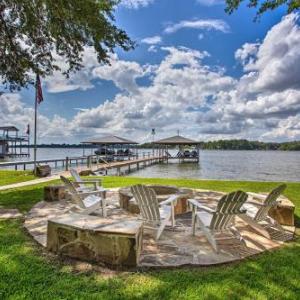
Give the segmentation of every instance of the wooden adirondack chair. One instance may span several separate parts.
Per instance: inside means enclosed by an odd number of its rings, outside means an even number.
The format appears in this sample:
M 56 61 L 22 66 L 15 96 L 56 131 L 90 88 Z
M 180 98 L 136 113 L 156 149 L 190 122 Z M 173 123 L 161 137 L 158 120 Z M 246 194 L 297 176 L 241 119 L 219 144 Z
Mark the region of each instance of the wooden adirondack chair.
M 241 240 L 243 239 L 234 226 L 234 221 L 236 216 L 241 216 L 247 212 L 241 208 L 247 199 L 248 195 L 242 191 L 236 191 L 223 196 L 218 202 L 216 210 L 210 208 L 201 204 L 195 199 L 188 199 L 189 203 L 192 207 L 192 234 L 195 235 L 196 227 L 197 223 L 199 226 L 201 231 L 203 232 L 215 251 L 219 253 L 219 249 L 216 242 L 215 234 L 218 233 L 231 231 L 235 235 Z
M 159 239 L 164 229 L 168 222 L 171 222 L 173 228 L 175 224 L 175 220 L 174 207 L 178 198 L 181 196 L 179 195 L 172 195 L 166 200 L 159 203 L 156 194 L 154 190 L 146 186 L 138 184 L 131 187 L 131 191 L 140 209 L 140 213 L 146 228 L 156 229 L 156 240 Z
M 285 231 L 281 225 L 268 215 L 270 209 L 277 205 L 277 200 L 279 196 L 283 193 L 286 188 L 286 184 L 282 184 L 274 189 L 266 196 L 260 194 L 252 193 L 247 193 L 251 198 L 242 206 L 247 212 L 243 219 L 251 225 L 250 223 L 254 222 L 257 224 L 261 224 L 266 223 L 271 225 L 283 232 Z
M 73 184 L 78 191 L 89 191 L 93 189 L 94 190 L 103 190 L 102 186 L 102 182 L 101 179 L 95 180 L 96 179 L 82 180 L 78 173 L 75 169 L 70 169 L 70 172 L 74 180 Z
M 88 191 L 84 192 L 82 192 L 78 191 L 71 181 L 63 176 L 59 176 L 67 188 L 71 195 L 71 200 L 73 201 L 74 205 L 70 210 L 72 212 L 80 213 L 85 214 L 90 214 L 94 212 L 98 209 L 101 208 L 103 217 L 107 217 L 106 210 L 106 200 L 103 194 L 105 192 L 101 190 Z

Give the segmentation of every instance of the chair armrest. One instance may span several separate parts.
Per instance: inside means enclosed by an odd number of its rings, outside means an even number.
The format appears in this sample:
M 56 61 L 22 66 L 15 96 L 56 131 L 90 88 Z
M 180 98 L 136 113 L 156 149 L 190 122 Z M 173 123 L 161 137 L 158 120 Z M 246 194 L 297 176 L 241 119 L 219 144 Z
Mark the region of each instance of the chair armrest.
M 81 197 L 84 196 L 97 195 L 101 195 L 104 191 L 99 190 L 95 190 L 95 191 L 79 192 L 78 191 L 78 195 Z
M 167 199 L 159 203 L 159 205 L 166 205 L 171 204 L 176 201 L 179 200 L 177 199 L 183 196 L 181 195 L 174 194 L 176 195 L 172 195 Z
M 262 207 L 266 206 L 270 206 L 268 205 L 264 205 L 266 204 L 255 201 L 248 200 L 244 203 L 247 204 L 249 204 Z
M 89 183 L 93 184 L 94 183 L 98 184 L 99 182 L 100 181 L 92 180 L 81 180 L 79 181 L 75 181 L 73 182 L 80 183 Z
M 202 210 L 204 210 L 210 213 L 214 213 L 216 211 L 212 209 L 199 203 L 197 200 L 193 199 L 188 199 L 189 204 Z
M 257 193 L 247 192 L 248 195 L 253 197 L 254 198 L 261 200 L 265 200 L 267 196 L 265 195 L 259 194 Z

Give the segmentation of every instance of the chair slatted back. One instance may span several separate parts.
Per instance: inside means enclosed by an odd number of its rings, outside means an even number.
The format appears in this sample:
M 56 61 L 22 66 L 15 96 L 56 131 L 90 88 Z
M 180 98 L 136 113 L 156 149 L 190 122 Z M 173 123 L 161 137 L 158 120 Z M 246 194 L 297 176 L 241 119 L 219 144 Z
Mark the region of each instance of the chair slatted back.
M 219 201 L 217 207 L 216 211 L 214 212 L 210 227 L 213 230 L 224 230 L 232 226 L 235 216 L 239 214 L 246 213 L 241 208 L 247 199 L 248 195 L 242 191 L 236 191 L 223 196 Z
M 82 180 L 80 176 L 77 171 L 78 170 L 73 169 L 70 169 L 70 172 L 72 176 L 75 180 L 76 181 L 81 182 L 79 181 L 83 181 Z M 78 184 L 79 187 L 83 189 L 85 188 L 85 185 L 83 184 Z M 102 181 L 100 180 L 98 180 L 98 181 L 101 187 L 102 184 Z
M 268 215 L 268 213 L 271 207 L 275 206 L 277 204 L 277 200 L 279 196 L 283 193 L 287 186 L 285 185 L 287 184 L 282 184 L 277 187 L 270 192 L 263 203 L 266 206 L 259 207 L 259 208 L 254 218 L 254 220 L 258 221 L 262 221 L 266 219 Z
M 85 206 L 75 187 L 73 185 L 71 181 L 65 177 L 64 176 L 60 176 L 60 178 L 67 188 L 71 195 L 73 201 L 82 208 L 85 208 Z
M 75 180 L 76 181 L 81 181 L 81 179 L 78 173 L 75 169 L 70 169 L 70 172 L 72 176 Z M 79 184 L 77 185 L 81 188 L 84 188 L 84 184 Z
M 152 189 L 146 186 L 139 184 L 131 187 L 131 191 L 140 209 L 140 211 L 142 218 L 146 221 L 159 223 L 160 221 L 160 217 L 159 206 L 155 191 Z

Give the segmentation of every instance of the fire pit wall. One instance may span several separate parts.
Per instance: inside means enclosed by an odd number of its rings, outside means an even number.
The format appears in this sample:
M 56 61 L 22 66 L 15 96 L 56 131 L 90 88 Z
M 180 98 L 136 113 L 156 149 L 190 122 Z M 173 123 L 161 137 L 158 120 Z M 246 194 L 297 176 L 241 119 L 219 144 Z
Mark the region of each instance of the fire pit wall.
M 159 203 L 169 198 L 172 195 L 179 194 L 183 196 L 179 198 L 175 207 L 175 215 L 186 213 L 188 209 L 187 199 L 193 197 L 193 190 L 184 188 L 179 188 L 175 186 L 150 185 L 146 185 L 151 188 L 156 192 Z M 140 211 L 138 205 L 133 197 L 129 187 L 119 189 L 119 201 L 120 207 L 132 213 L 138 214 Z

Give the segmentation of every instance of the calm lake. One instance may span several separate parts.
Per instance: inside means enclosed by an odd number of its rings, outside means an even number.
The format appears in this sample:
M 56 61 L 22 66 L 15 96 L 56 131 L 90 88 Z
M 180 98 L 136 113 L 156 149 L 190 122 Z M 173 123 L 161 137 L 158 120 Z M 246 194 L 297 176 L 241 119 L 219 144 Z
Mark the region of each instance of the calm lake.
M 129 176 L 142 177 L 158 177 L 181 178 L 221 179 L 236 180 L 280 181 L 300 181 L 300 152 L 270 151 L 233 151 L 211 150 L 202 150 L 200 153 L 200 163 L 185 163 L 179 164 L 174 162 L 167 164 L 157 164 L 131 173 Z M 38 150 L 38 159 L 47 159 L 62 158 L 76 156 L 81 156 L 83 153 L 82 149 L 64 149 L 58 148 L 44 149 L 42 148 Z M 95 149 L 89 149 L 84 153 L 87 155 L 93 153 Z M 34 156 L 30 156 L 29 160 L 32 160 Z M 145 152 L 150 150 L 140 150 Z M 15 158 L 19 161 L 23 159 Z M 28 160 L 26 157 L 24 160 Z

